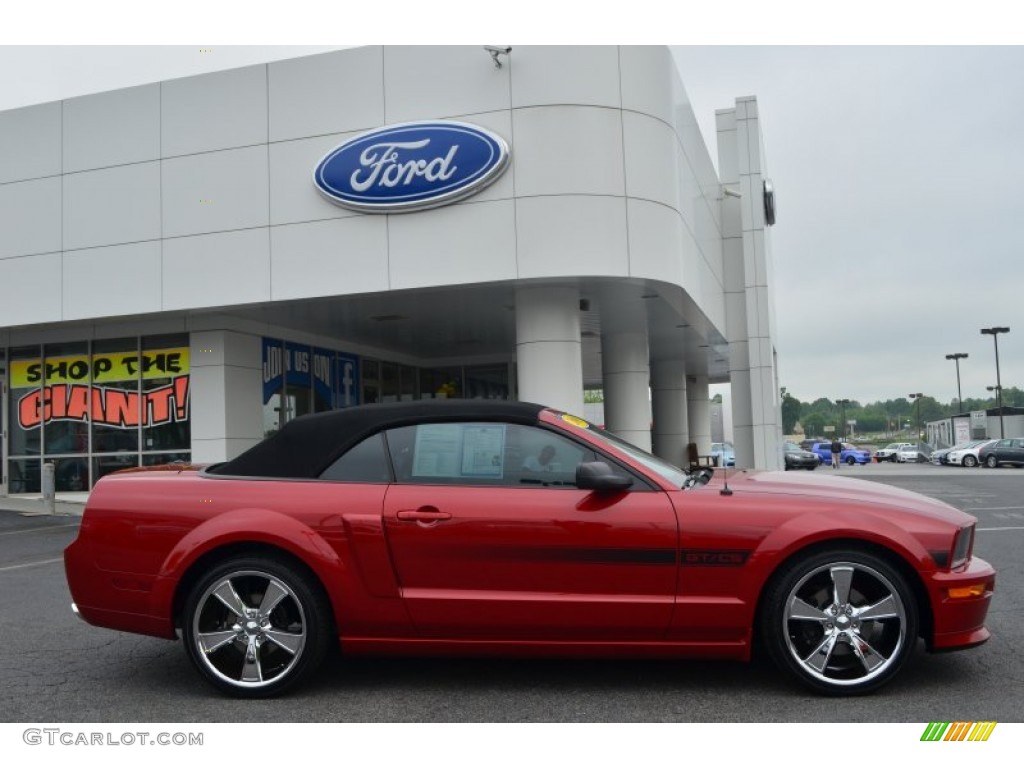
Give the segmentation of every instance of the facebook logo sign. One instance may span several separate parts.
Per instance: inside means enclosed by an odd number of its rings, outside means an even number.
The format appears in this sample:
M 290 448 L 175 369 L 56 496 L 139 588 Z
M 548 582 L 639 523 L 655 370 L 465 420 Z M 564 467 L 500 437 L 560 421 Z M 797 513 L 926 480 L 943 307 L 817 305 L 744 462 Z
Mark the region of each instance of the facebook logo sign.
M 360 384 L 358 357 L 338 353 L 336 357 L 337 375 L 335 379 L 337 388 L 336 395 L 336 408 L 343 408 L 358 405 L 360 400 L 359 394 Z

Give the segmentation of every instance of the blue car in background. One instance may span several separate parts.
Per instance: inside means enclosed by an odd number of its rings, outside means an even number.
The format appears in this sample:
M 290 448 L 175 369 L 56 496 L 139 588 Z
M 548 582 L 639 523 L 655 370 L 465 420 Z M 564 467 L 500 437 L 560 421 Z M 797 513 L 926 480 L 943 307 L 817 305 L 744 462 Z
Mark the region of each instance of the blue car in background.
M 843 448 L 840 454 L 840 461 L 849 465 L 862 464 L 866 464 L 870 462 L 871 458 L 870 452 L 844 443 Z M 812 445 L 811 451 L 818 455 L 822 463 L 831 464 L 831 442 L 817 442 Z
M 730 467 L 735 466 L 735 456 L 733 444 L 728 442 L 717 442 L 712 444 L 711 449 L 711 455 L 716 457 L 717 466 L 723 466 Z

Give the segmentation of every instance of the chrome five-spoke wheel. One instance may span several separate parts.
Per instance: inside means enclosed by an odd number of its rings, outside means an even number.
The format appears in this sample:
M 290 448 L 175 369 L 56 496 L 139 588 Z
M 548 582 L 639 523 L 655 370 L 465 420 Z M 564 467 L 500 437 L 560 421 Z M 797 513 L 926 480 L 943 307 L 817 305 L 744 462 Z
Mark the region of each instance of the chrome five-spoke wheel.
M 802 559 L 790 566 L 773 584 L 768 593 L 763 627 L 773 658 L 803 683 L 819 691 L 835 694 L 867 692 L 882 685 L 898 672 L 914 647 L 917 634 L 917 609 L 913 594 L 898 571 L 879 558 L 859 552 L 828 552 Z
M 201 673 L 217 687 L 240 696 L 268 696 L 278 693 L 304 676 L 321 661 L 326 647 L 326 603 L 317 585 L 307 576 L 283 562 L 259 557 L 233 560 L 209 572 L 193 589 L 187 601 L 183 618 L 184 642 L 191 658 Z

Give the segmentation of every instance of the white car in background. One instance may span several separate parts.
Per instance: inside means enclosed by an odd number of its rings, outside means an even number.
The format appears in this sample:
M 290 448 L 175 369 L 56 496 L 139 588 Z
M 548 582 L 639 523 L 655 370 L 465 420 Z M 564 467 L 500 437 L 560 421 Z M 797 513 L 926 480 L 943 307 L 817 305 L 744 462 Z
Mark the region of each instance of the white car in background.
M 917 445 L 910 444 L 898 449 L 895 454 L 895 461 L 902 463 L 915 463 L 923 461 L 927 463 L 927 458 Z
M 878 449 L 874 454 L 876 462 L 890 461 L 894 462 L 898 461 L 897 455 L 898 451 L 905 448 L 914 447 L 914 443 L 904 442 L 895 442 L 887 445 L 883 448 Z
M 968 467 L 976 467 L 980 464 L 979 456 L 979 452 L 991 444 L 997 442 L 997 440 L 989 440 L 976 444 L 971 447 L 958 450 L 951 450 L 947 455 L 947 462 L 952 465 Z

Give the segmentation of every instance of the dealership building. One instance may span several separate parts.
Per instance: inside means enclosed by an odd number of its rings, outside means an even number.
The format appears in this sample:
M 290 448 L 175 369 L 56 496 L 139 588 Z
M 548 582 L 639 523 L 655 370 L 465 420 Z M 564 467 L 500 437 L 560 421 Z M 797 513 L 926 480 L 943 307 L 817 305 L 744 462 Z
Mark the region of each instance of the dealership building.
M 293 417 L 354 404 L 447 397 L 524 399 L 582 414 L 586 390 L 602 390 L 607 428 L 679 465 L 710 450 L 709 383 L 728 383 L 737 466 L 781 466 L 770 237 L 774 209 L 756 100 L 746 96 L 716 113 L 717 171 L 669 51 L 662 47 L 375 47 L 356 48 L 111 91 L 0 112 L 0 382 L 3 392 L 0 494 L 39 493 L 42 464 L 54 462 L 58 491 L 83 491 L 111 470 L 176 461 L 213 462 L 234 457 Z

